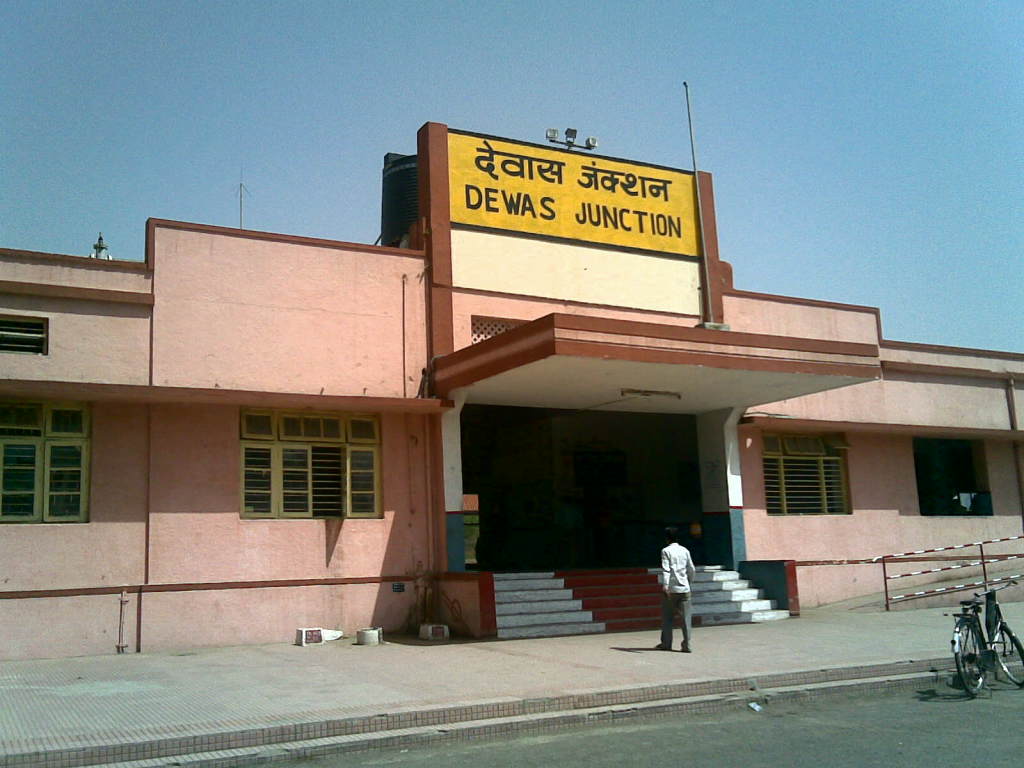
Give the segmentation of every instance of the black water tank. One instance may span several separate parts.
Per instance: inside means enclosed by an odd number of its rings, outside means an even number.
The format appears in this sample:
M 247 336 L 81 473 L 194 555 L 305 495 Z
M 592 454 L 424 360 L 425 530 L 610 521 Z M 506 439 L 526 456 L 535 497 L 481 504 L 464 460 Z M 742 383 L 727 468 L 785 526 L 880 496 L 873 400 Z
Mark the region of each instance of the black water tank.
M 383 246 L 398 246 L 418 216 L 418 168 L 416 155 L 403 155 L 395 153 L 387 153 L 384 158 L 382 185 L 381 242 Z

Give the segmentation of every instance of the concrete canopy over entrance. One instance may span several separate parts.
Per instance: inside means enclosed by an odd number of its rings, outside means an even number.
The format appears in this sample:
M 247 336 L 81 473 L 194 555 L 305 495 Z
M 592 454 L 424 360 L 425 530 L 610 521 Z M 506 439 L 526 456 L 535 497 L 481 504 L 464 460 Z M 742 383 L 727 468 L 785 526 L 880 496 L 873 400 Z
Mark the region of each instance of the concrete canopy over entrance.
M 698 414 L 728 408 L 747 407 L 877 379 L 881 372 L 877 345 L 744 333 L 560 314 L 551 314 L 438 359 L 434 368 L 435 392 L 443 397 L 465 387 L 465 402 L 564 409 Z
M 435 360 L 435 393 L 455 400 L 456 408 L 444 415 L 447 509 L 456 511 L 463 493 L 479 494 L 479 514 L 470 515 L 487 547 L 475 561 L 462 544 L 473 539 L 460 514 L 447 516 L 449 569 L 462 570 L 465 553 L 477 567 L 542 568 L 614 567 L 648 561 L 664 526 L 698 523 L 712 562 L 730 564 L 744 555 L 736 421 L 747 407 L 877 379 L 881 372 L 876 345 L 744 333 L 554 313 Z M 474 406 L 468 434 L 459 424 L 462 406 Z M 495 556 L 494 539 L 501 542 L 507 562 Z M 597 421 L 632 415 L 636 422 Z M 587 470 L 587 461 L 605 467 L 596 473 Z M 657 424 L 649 421 L 655 414 L 665 415 Z M 463 477 L 463 456 L 470 470 Z

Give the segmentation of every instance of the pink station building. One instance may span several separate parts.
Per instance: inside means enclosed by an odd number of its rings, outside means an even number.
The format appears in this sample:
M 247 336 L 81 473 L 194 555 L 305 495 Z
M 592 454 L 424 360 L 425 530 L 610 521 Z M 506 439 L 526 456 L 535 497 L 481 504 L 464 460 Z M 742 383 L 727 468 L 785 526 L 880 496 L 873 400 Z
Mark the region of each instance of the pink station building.
M 1024 355 L 883 339 L 878 309 L 739 289 L 718 251 L 711 176 L 426 125 L 419 131 L 416 155 L 386 157 L 381 247 L 150 218 L 143 262 L 0 250 L 0 658 L 52 657 L 290 641 L 299 626 L 413 632 L 424 622 L 446 623 L 457 636 L 495 637 L 641 628 L 658 624 L 647 569 L 656 565 L 665 525 L 679 526 L 698 561 L 762 582 L 773 614 L 882 592 L 878 565 L 834 563 L 1022 534 Z M 510 608 L 507 597 L 549 591 L 553 602 L 547 620 Z

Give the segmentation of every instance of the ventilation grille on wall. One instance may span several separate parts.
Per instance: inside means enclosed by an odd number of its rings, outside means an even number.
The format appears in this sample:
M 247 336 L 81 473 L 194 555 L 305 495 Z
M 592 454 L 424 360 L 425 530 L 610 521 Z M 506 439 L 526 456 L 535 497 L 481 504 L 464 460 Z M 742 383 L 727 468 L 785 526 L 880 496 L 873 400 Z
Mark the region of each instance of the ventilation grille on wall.
M 47 321 L 42 318 L 0 316 L 0 351 L 36 354 L 47 354 Z
M 472 343 L 477 343 L 493 337 L 524 324 L 526 321 L 503 318 L 473 316 L 471 329 L 472 335 Z

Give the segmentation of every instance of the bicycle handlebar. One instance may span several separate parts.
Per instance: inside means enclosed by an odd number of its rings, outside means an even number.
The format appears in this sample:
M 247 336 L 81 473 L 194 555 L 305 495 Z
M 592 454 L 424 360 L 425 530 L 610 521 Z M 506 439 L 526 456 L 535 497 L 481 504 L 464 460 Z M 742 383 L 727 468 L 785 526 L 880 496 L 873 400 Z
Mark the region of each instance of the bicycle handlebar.
M 993 587 L 992 588 L 981 593 L 973 593 L 976 598 L 980 598 L 989 593 L 990 592 L 995 592 L 1018 584 L 1017 580 L 1010 580 L 1008 583 Z

